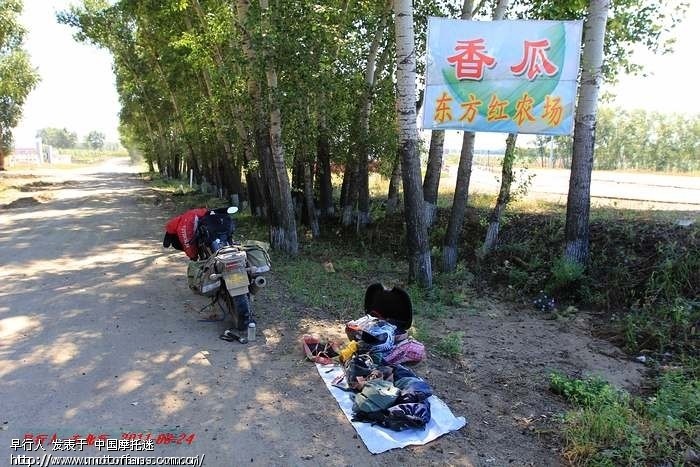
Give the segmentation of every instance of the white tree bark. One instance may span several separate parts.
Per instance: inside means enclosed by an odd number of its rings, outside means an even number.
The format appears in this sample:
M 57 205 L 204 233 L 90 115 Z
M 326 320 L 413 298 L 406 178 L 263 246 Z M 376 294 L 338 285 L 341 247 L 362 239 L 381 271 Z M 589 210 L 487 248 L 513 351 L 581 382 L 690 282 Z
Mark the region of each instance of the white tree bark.
M 291 189 L 284 156 L 284 147 L 282 139 L 282 119 L 280 106 L 277 98 L 278 88 L 277 74 L 275 64 L 265 51 L 263 46 L 263 55 L 267 65 L 265 70 L 269 92 L 268 97 L 270 113 L 270 144 L 279 194 L 279 201 L 281 213 L 281 225 L 279 230 L 273 231 L 272 243 L 279 246 L 286 252 L 295 256 L 298 252 L 298 241 Z M 260 0 L 260 6 L 263 16 L 263 26 L 266 30 L 270 29 L 268 0 Z
M 430 252 L 426 225 L 423 213 L 424 202 L 421 182 L 420 163 L 418 153 L 418 135 L 416 123 L 416 54 L 414 36 L 412 0 L 394 0 L 397 65 L 397 106 L 399 129 L 399 149 L 401 158 L 405 206 L 404 210 L 406 226 L 410 278 L 415 280 L 426 289 L 432 287 L 432 273 Z
M 589 234 L 590 199 L 590 187 L 594 156 L 595 132 L 598 94 L 602 78 L 603 49 L 607 18 L 612 0 L 590 0 L 589 7 L 583 33 L 583 52 L 581 62 L 581 79 L 575 120 L 573 149 L 567 206 L 565 234 L 566 241 L 564 255 L 566 259 L 583 265 L 588 258 L 590 241 Z

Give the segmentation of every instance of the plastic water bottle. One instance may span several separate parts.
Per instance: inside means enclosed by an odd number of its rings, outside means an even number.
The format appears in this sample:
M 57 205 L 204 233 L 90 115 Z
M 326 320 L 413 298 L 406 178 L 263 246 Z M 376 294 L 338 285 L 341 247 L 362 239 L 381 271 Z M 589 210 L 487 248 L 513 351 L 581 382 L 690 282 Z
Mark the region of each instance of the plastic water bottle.
M 247 337 L 249 342 L 252 342 L 256 340 L 256 325 L 254 322 L 250 322 L 248 326 L 247 333 Z

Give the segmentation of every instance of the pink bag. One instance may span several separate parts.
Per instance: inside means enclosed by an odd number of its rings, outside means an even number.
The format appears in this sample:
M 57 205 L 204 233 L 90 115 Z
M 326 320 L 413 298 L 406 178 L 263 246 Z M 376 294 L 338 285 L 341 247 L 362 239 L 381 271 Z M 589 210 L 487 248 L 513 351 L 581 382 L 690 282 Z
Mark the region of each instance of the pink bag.
M 391 364 L 411 362 L 419 362 L 426 358 L 425 348 L 423 344 L 411 337 L 409 337 L 397 344 L 384 359 L 387 363 Z

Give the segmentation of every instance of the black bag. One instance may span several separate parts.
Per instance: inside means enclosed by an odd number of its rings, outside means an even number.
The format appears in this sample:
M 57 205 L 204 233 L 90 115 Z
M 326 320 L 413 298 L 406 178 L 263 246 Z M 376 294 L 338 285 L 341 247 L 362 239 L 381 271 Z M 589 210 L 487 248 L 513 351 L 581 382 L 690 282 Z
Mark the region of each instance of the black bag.
M 355 412 L 352 421 L 366 422 L 396 431 L 400 431 L 417 428 L 424 429 L 431 419 L 430 405 L 427 399 L 421 402 L 397 404 L 381 411 L 371 412 L 363 412 L 359 411 Z
M 218 212 L 221 210 L 213 210 L 199 219 L 196 237 L 198 244 L 210 248 L 213 252 L 217 251 L 220 247 L 232 244 L 232 236 L 234 229 L 234 222 L 227 212 Z
M 364 301 L 364 309 L 366 314 L 373 316 L 386 321 L 396 327 L 396 334 L 400 334 L 405 332 L 411 327 L 413 316 L 411 298 L 405 290 L 395 287 L 390 290 L 385 288 L 381 283 L 376 283 L 369 286 L 366 291 Z

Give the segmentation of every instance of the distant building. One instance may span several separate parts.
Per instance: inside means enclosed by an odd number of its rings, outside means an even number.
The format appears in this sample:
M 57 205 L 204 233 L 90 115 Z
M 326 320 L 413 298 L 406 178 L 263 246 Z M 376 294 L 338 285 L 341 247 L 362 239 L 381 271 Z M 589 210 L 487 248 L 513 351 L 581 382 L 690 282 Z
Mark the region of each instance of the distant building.
M 32 148 L 14 148 L 10 155 L 9 160 L 9 167 L 18 163 L 22 163 L 37 164 L 42 162 L 36 149 Z
M 58 163 L 71 163 L 71 156 L 60 154 L 57 149 L 56 149 L 51 146 L 43 144 L 41 139 L 37 139 L 35 148 L 14 148 L 10 155 L 9 162 L 9 166 L 19 163 L 32 164 L 36 164 L 47 163 L 51 164 Z

